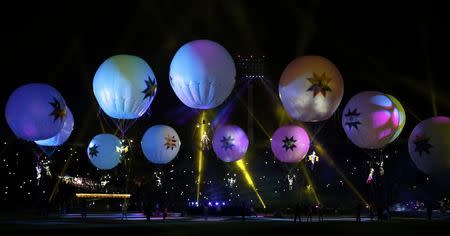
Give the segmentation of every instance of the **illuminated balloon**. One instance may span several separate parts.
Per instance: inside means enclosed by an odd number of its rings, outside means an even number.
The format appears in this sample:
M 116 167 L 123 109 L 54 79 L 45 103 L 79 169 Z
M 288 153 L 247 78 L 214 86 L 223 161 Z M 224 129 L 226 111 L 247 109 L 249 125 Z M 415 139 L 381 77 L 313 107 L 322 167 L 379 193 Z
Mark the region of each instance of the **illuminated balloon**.
M 115 136 L 111 134 L 99 134 L 91 140 L 87 149 L 87 153 L 90 161 L 93 165 L 99 169 L 104 170 L 112 169 L 118 165 L 120 161 L 121 154 L 118 150 L 118 148 L 122 147 L 121 141 Z
M 352 97 L 344 108 L 342 116 L 342 125 L 347 136 L 355 145 L 361 148 L 376 149 L 381 148 L 391 141 L 399 126 L 400 120 L 393 101 L 386 95 L 380 92 L 370 91 L 365 91 L 357 94 Z
M 295 163 L 299 162 L 304 159 L 305 156 L 308 152 L 310 145 L 310 140 L 308 135 L 306 131 L 301 127 L 294 125 L 289 125 L 278 128 L 273 135 L 271 141 L 271 148 L 276 158 L 282 162 L 291 163 Z
M 224 125 L 216 129 L 213 139 L 213 149 L 216 154 L 218 158 L 225 162 L 233 162 L 243 158 L 246 153 L 249 143 L 249 141 L 245 133 L 239 126 L 233 125 Z
M 147 130 L 144 135 L 141 142 L 141 147 L 146 158 L 151 162 L 155 164 L 166 164 L 173 160 L 176 156 L 180 148 L 181 142 L 179 137 L 176 131 L 172 127 L 165 125 L 154 125 Z
M 141 117 L 148 109 L 156 94 L 157 88 L 157 82 L 154 73 L 147 63 L 142 59 L 136 56 L 128 55 L 117 55 L 109 58 L 101 64 L 95 74 L 93 81 L 93 88 L 96 99 L 103 111 L 110 117 L 118 119 L 135 119 Z
M 413 130 L 408 141 L 408 148 L 410 156 L 418 169 L 429 175 L 446 175 L 450 174 L 450 117 L 438 116 L 421 121 Z
M 208 109 L 216 107 L 223 103 L 230 94 L 234 86 L 235 82 L 236 70 L 234 62 L 231 56 L 224 47 L 215 42 L 207 40 L 196 40 L 187 43 L 178 50 L 172 60 L 170 67 L 170 82 L 173 89 L 178 98 L 188 107 L 200 109 Z
M 399 123 L 395 133 L 394 134 L 394 135 L 389 142 L 389 143 L 394 141 L 401 133 L 406 122 L 406 114 L 404 109 L 401 103 L 394 97 L 392 95 L 386 94 L 392 101 L 393 102 L 395 107 L 393 115 L 393 116 L 396 120 L 398 116 L 399 122 L 398 120 Z
M 48 84 L 36 83 L 32 83 L 21 86 L 12 93 L 7 102 L 5 112 L 6 119 L 9 126 L 15 135 L 19 138 L 29 141 L 41 140 L 50 138 L 56 135 L 62 128 L 66 118 L 66 104 L 64 99 L 58 91 Z
M 279 95 L 283 105 L 288 114 L 297 120 L 305 122 L 314 122 L 326 120 L 331 117 L 338 107 L 342 99 L 344 90 L 344 85 L 342 77 L 339 71 L 333 63 L 324 57 L 318 56 L 304 56 L 296 59 L 289 64 L 282 73 L 279 83 Z
M 69 108 L 67 107 L 66 106 L 67 114 L 63 127 L 60 132 L 56 135 L 48 139 L 35 141 L 35 143 L 41 146 L 58 146 L 62 144 L 67 141 L 67 140 L 70 136 L 72 131 L 73 131 L 74 121 L 73 116 Z

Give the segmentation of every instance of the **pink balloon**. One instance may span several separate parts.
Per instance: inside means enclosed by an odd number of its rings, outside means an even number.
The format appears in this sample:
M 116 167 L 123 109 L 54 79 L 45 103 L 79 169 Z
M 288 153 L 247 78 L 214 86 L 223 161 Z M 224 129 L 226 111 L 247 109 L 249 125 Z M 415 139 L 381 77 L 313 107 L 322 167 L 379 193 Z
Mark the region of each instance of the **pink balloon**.
M 419 170 L 430 175 L 446 175 L 450 174 L 450 117 L 439 116 L 438 117 L 434 117 L 421 121 L 413 130 L 408 141 L 408 149 L 411 158 Z
M 235 125 L 225 125 L 220 127 L 215 131 L 213 139 L 213 149 L 216 154 L 218 158 L 225 162 L 231 162 L 236 161 L 244 157 L 248 147 L 249 141 L 244 131 L 239 127 Z
M 383 147 L 391 141 L 397 130 L 400 122 L 397 115 L 398 110 L 392 100 L 386 95 L 380 92 L 372 91 L 365 91 L 357 94 L 352 97 L 344 108 L 342 116 L 342 125 L 347 136 L 355 145 L 361 148 L 375 149 Z
M 291 163 L 295 163 L 299 162 L 304 159 L 305 156 L 308 152 L 310 144 L 310 140 L 308 135 L 306 131 L 301 127 L 294 125 L 289 125 L 278 128 L 275 132 L 272 137 L 271 144 L 272 151 L 277 159 L 282 162 Z

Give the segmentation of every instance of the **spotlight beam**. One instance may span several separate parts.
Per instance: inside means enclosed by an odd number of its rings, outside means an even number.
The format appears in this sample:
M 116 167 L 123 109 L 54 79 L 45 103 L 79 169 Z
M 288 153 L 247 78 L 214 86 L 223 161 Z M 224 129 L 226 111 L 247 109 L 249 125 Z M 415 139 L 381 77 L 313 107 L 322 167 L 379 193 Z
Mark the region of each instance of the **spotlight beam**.
M 364 198 L 362 195 L 353 184 L 346 176 L 340 168 L 336 165 L 334 161 L 331 157 L 326 151 L 321 144 L 317 141 L 315 143 L 316 150 L 324 158 L 329 166 L 333 167 L 339 175 L 342 178 L 344 182 L 357 197 L 366 205 L 368 205 L 368 203 Z
M 205 117 L 205 111 L 202 111 L 199 117 L 197 124 L 201 124 L 199 128 L 200 128 L 200 132 L 198 132 L 198 149 L 197 156 L 198 164 L 198 168 L 197 185 L 196 201 L 197 203 L 199 202 L 200 194 L 201 182 L 202 178 L 203 166 L 204 159 L 203 152 L 201 146 L 201 142 L 202 136 L 205 131 L 205 127 L 202 123 Z
M 244 175 L 245 178 L 250 187 L 252 188 L 260 202 L 264 209 L 266 206 L 263 200 L 259 194 L 255 186 L 251 176 L 246 167 L 242 159 L 239 160 L 235 162 Z

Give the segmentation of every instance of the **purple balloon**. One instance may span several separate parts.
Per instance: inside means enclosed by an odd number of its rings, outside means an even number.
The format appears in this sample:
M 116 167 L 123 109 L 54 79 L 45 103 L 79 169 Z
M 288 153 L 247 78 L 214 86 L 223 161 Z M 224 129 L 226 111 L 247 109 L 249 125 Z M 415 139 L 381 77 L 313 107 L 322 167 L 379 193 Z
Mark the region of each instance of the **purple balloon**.
M 58 134 L 48 139 L 35 141 L 35 143 L 41 146 L 57 146 L 61 145 L 68 140 L 73 130 L 74 124 L 74 119 L 70 109 L 67 106 L 67 116 L 65 121 L 63 127 Z
M 220 127 L 215 131 L 213 139 L 213 147 L 214 151 L 218 157 L 220 159 L 225 162 L 231 162 L 236 161 L 244 157 L 248 147 L 249 141 L 244 131 L 239 127 L 235 125 L 225 125 Z
M 271 141 L 271 145 L 272 151 L 277 159 L 282 162 L 291 163 L 295 163 L 299 162 L 304 159 L 305 156 L 308 152 L 310 144 L 310 140 L 308 135 L 306 131 L 301 127 L 294 125 L 289 125 L 278 128 L 273 135 Z
M 399 112 L 393 101 L 385 94 L 375 91 L 364 91 L 355 95 L 349 100 L 342 113 L 342 126 L 348 138 L 357 146 L 361 148 L 374 149 L 382 148 L 390 142 L 393 138 L 400 126 Z
M 12 93 L 7 102 L 6 107 L 5 114 L 8 125 L 16 136 L 27 141 L 33 141 L 47 139 L 56 135 L 62 128 L 66 118 L 66 105 L 65 101 L 61 95 L 56 89 L 49 85 L 40 83 L 32 83 L 21 86 Z

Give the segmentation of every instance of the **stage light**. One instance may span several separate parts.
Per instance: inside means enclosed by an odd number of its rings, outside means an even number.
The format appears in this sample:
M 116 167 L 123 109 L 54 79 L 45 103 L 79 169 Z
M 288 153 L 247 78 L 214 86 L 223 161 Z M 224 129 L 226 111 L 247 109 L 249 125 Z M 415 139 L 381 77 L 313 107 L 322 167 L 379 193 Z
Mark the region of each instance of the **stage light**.
M 203 153 L 202 148 L 198 148 L 198 167 L 197 186 L 197 197 L 196 195 L 197 202 L 199 201 L 200 193 L 201 182 L 201 178 L 203 170 Z M 199 124 L 203 122 L 205 119 L 205 111 L 202 111 L 198 118 L 197 127 L 198 128 L 200 128 L 200 131 L 198 132 L 199 140 L 199 146 L 203 145 L 202 144 L 202 135 L 203 135 L 205 131 L 205 127 L 202 125 L 200 126 Z
M 243 159 L 241 159 L 235 162 L 237 165 L 241 170 L 242 171 L 247 182 L 252 188 L 257 196 L 260 202 L 264 209 L 266 206 L 263 200 L 259 194 L 255 186 L 251 176 L 247 170 L 245 165 L 243 161 Z

